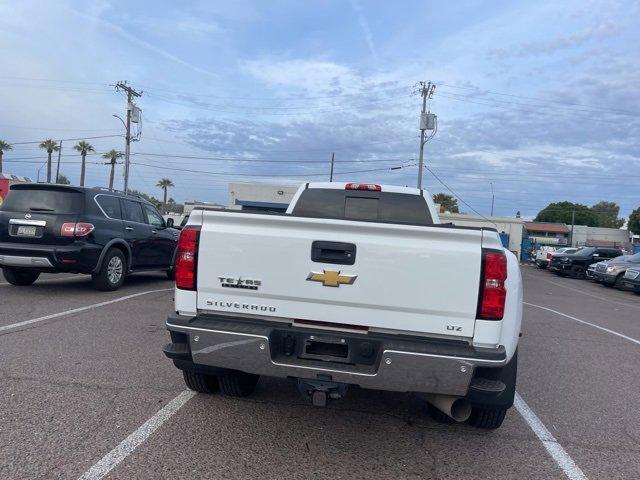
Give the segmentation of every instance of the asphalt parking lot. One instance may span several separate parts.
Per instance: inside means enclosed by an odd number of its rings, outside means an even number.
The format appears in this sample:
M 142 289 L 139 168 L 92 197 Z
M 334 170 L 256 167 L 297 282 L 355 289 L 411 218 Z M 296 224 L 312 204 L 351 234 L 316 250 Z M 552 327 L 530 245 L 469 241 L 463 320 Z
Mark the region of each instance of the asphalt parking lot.
M 640 297 L 583 281 L 562 278 L 524 266 L 525 299 L 523 334 L 519 350 L 518 407 L 511 410 L 501 429 L 487 432 L 462 425 L 447 426 L 435 423 L 426 415 L 424 405 L 413 395 L 351 389 L 347 398 L 323 410 L 304 404 L 292 382 L 262 379 L 255 394 L 245 400 L 187 393 L 180 374 L 160 351 L 168 339 L 163 322 L 172 305 L 172 284 L 161 274 L 134 275 L 118 292 L 95 292 L 86 277 L 44 275 L 34 286 L 18 288 L 0 282 L 0 341 L 2 386 L 0 396 L 0 477 L 4 479 L 99 478 L 303 478 L 544 479 L 548 478 L 633 479 L 640 478 L 640 425 L 637 406 L 640 388 Z

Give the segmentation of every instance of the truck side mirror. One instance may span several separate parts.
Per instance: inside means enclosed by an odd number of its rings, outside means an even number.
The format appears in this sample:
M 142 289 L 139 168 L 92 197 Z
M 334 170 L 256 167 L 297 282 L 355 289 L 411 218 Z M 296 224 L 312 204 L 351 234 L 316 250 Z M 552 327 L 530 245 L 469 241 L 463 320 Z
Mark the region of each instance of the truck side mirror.
M 170 217 L 166 220 L 166 224 L 167 228 L 173 228 L 174 226 L 174 219 L 171 217 Z

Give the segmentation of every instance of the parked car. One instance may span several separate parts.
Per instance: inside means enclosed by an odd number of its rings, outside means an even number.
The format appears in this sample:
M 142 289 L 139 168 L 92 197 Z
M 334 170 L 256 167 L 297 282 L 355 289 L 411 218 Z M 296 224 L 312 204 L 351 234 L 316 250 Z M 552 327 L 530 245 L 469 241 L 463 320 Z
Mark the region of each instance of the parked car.
M 601 260 L 609 260 L 618 257 L 623 253 L 621 249 L 617 248 L 603 247 L 585 247 L 572 254 L 563 253 L 553 256 L 548 267 L 555 273 L 562 276 L 570 276 L 574 278 L 586 278 L 587 269 L 591 264 Z
M 498 428 L 514 401 L 518 344 L 522 312 L 522 280 L 516 256 L 503 247 L 496 229 L 442 225 L 428 192 L 406 187 L 332 182 L 305 184 L 297 191 L 285 215 L 195 208 L 180 236 L 176 264 L 175 308 L 166 323 L 172 341 L 163 350 L 182 372 L 187 387 L 198 392 L 243 396 L 251 394 L 260 375 L 297 379 L 300 393 L 317 407 L 344 396 L 350 384 L 365 388 L 423 394 L 435 419 L 447 421 L 467 421 L 480 428 Z
M 598 281 L 597 280 L 595 276 L 595 271 L 597 267 L 600 263 L 606 263 L 606 261 L 600 261 L 602 262 L 598 262 L 590 264 L 587 269 L 586 274 L 586 278 L 594 281 Z
M 534 263 L 535 263 L 537 267 L 543 269 L 547 268 L 551 255 L 555 251 L 555 247 L 541 246 L 535 253 Z
M 580 247 L 561 247 L 551 252 L 547 252 L 546 256 L 547 264 L 547 268 L 548 268 L 551 260 L 554 256 L 564 254 L 571 254 L 576 253 L 579 249 L 580 251 Z
M 595 275 L 596 280 L 606 286 L 614 286 L 618 288 L 624 287 L 624 275 L 628 268 L 640 267 L 640 253 L 633 255 L 622 255 L 614 259 L 607 262 L 601 262 L 596 266 Z
M 102 189 L 46 184 L 24 184 L 12 184 L 9 194 L 0 208 L 0 263 L 4 276 L 10 284 L 22 286 L 33 284 L 42 272 L 64 272 L 90 274 L 95 288 L 102 290 L 114 290 L 120 287 L 128 273 L 147 270 L 165 270 L 169 278 L 173 276 L 173 263 L 179 231 L 172 228 L 172 222 L 166 223 L 153 205 L 138 196 Z
M 640 295 L 640 268 L 633 267 L 627 269 L 624 276 L 624 282 L 626 287 L 633 289 L 634 293 L 635 293 Z

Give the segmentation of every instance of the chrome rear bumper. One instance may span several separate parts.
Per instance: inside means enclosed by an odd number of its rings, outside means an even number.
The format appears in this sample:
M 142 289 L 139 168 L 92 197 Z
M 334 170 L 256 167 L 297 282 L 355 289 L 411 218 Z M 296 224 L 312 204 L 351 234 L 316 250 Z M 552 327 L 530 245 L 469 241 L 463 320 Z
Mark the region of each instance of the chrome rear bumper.
M 37 268 L 41 268 L 45 267 L 52 268 L 53 266 L 49 259 L 45 257 L 20 256 L 6 255 L 0 255 L 0 266 L 16 267 Z
M 277 351 L 278 347 L 272 340 L 272 329 L 294 331 L 293 327 L 237 322 L 213 322 L 210 327 L 202 322 L 177 324 L 171 316 L 167 322 L 168 330 L 185 334 L 188 339 L 183 351 L 194 364 L 224 369 L 230 369 L 268 376 L 285 378 L 290 377 L 306 379 L 329 379 L 333 382 L 357 385 L 363 388 L 405 392 L 421 392 L 463 396 L 467 394 L 476 367 L 502 367 L 508 362 L 503 348 L 494 350 L 495 355 L 480 354 L 474 355 L 471 347 L 458 345 L 448 346 L 440 341 L 435 349 L 429 339 L 399 340 L 393 335 L 387 335 L 377 338 L 381 345 L 377 361 L 369 365 L 346 364 L 329 361 L 319 361 L 287 356 Z M 367 336 L 355 337 L 355 342 Z M 464 351 L 471 354 L 463 356 Z M 406 345 L 406 349 L 398 348 Z

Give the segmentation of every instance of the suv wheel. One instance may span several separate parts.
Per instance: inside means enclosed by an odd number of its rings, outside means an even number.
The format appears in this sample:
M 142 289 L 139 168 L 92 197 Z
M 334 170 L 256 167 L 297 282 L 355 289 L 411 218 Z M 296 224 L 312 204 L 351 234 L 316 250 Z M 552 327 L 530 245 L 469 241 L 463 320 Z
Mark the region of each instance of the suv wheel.
M 14 268 L 5 267 L 3 270 L 3 274 L 8 283 L 17 286 L 26 286 L 31 285 L 39 278 L 40 272 L 33 270 Z
M 240 397 L 249 396 L 254 390 L 259 379 L 259 375 L 251 374 L 238 371 L 231 371 L 219 375 L 218 379 L 221 393 L 227 396 Z
M 217 377 L 213 375 L 207 375 L 191 371 L 183 370 L 183 376 L 186 386 L 190 389 L 197 392 L 209 394 L 217 392 L 219 389 Z
M 482 408 L 474 407 L 471 416 L 468 421 L 469 424 L 478 428 L 489 429 L 496 429 L 501 426 L 505 417 L 507 410 L 506 408 Z
M 95 288 L 104 291 L 111 291 L 116 290 L 123 284 L 126 270 L 126 260 L 122 251 L 116 248 L 112 248 L 107 253 L 104 258 L 99 272 L 92 275 L 92 281 Z

